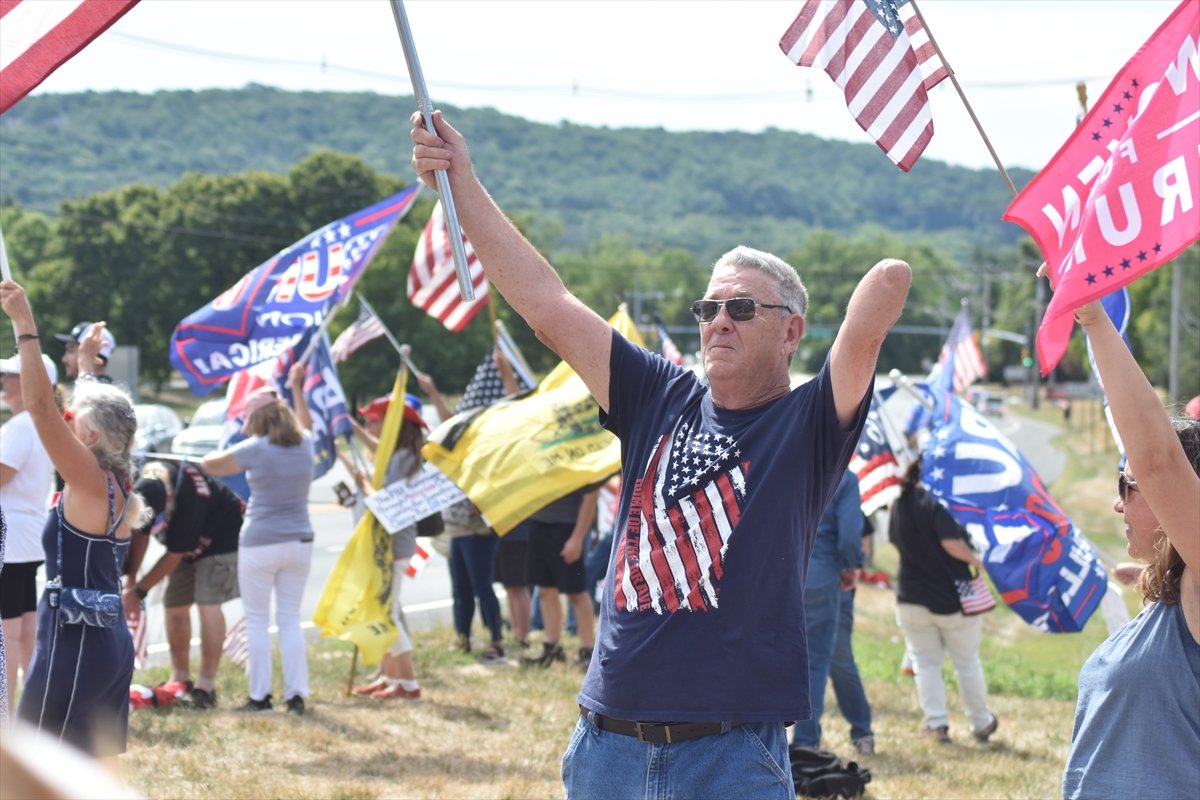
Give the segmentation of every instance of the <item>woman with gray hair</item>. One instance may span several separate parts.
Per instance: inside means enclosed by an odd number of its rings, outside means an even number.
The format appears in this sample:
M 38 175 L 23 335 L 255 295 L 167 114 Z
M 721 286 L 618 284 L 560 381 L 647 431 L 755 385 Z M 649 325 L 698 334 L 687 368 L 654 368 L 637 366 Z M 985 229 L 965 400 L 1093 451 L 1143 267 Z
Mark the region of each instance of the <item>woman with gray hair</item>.
M 21 362 L 22 399 L 45 448 L 65 484 L 43 531 L 47 584 L 37 611 L 37 639 L 33 663 L 18 709 L 19 717 L 47 733 L 99 757 L 119 754 L 126 750 L 129 693 L 134 657 L 131 636 L 121 614 L 119 599 L 122 565 L 129 546 L 131 531 L 143 513 L 143 502 L 131 491 L 133 467 L 131 452 L 137 421 L 129 398 L 117 388 L 89 380 L 105 327 L 99 322 L 81 344 L 79 355 L 80 374 L 72 401 L 61 415 L 56 407 L 53 389 L 43 366 L 35 322 L 25 292 L 17 283 L 0 281 L 0 304 L 14 323 Z

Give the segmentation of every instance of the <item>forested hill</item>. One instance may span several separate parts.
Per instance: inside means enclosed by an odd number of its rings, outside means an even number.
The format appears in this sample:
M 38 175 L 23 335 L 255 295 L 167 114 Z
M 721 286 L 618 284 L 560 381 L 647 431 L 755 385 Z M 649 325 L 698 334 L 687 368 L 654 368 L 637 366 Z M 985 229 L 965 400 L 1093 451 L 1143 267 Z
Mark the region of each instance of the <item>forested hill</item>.
M 899 172 L 872 143 L 850 144 L 775 129 L 759 134 L 597 128 L 534 123 L 488 109 L 445 108 L 448 120 L 467 135 L 479 175 L 507 211 L 530 211 L 563 224 L 560 248 L 579 249 L 607 234 L 621 235 L 642 248 L 682 247 L 705 259 L 737 242 L 783 252 L 795 246 L 809 228 L 851 232 L 875 225 L 909 236 L 928 235 L 955 249 L 1014 242 L 1021 231 L 999 219 L 1010 198 L 995 170 L 971 170 L 922 159 L 908 175 Z M 411 179 L 408 114 L 415 106 L 411 98 L 359 93 L 290 92 L 254 85 L 241 90 L 171 91 L 147 95 L 123 92 L 33 96 L 25 99 L 0 119 L 0 201 L 50 213 L 60 201 L 140 182 L 164 188 L 189 171 L 225 175 L 251 169 L 282 174 L 314 150 L 325 148 L 358 155 L 378 170 Z M 1013 178 L 1021 186 L 1032 176 L 1018 171 Z

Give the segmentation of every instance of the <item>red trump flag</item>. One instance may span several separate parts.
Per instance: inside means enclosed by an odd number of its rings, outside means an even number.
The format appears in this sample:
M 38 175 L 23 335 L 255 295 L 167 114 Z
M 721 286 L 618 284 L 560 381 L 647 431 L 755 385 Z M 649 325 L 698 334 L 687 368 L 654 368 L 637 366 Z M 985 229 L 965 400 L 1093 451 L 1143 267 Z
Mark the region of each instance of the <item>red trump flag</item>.
M 1043 376 L 1053 369 L 1066 351 L 1076 308 L 1104 296 L 1174 258 L 1200 236 L 1200 211 L 1195 207 L 1200 186 L 1200 55 L 1196 44 L 1200 30 L 1200 1 L 1184 0 L 1118 74 L 1066 144 L 1009 206 L 1003 219 L 1019 223 L 1035 239 L 1045 259 L 1054 294 L 1037 333 L 1037 350 Z

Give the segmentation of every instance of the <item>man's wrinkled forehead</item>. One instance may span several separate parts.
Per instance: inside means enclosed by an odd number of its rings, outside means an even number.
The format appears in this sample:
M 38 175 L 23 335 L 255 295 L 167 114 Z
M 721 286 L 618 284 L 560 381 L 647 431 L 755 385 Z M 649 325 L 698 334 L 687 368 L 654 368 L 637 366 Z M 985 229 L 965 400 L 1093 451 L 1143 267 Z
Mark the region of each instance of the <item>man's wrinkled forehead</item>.
M 706 290 L 705 298 L 724 297 L 750 297 L 765 303 L 777 300 L 777 289 L 775 277 L 755 267 L 740 265 L 723 265 L 714 270 Z

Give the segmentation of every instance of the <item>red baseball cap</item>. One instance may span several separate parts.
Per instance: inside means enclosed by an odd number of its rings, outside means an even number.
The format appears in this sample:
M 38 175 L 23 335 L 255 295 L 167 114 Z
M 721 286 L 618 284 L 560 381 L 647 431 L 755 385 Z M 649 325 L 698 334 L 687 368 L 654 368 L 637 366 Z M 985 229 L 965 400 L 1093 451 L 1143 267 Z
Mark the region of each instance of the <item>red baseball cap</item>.
M 385 417 L 390 403 L 390 396 L 383 396 L 373 400 L 366 405 L 358 409 L 360 415 L 368 421 L 381 420 Z M 431 428 L 420 414 L 421 403 L 419 399 L 409 393 L 405 395 L 404 418 L 427 431 Z

